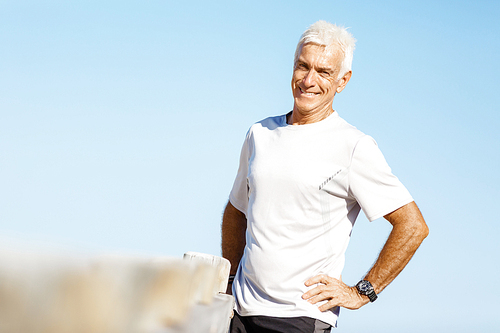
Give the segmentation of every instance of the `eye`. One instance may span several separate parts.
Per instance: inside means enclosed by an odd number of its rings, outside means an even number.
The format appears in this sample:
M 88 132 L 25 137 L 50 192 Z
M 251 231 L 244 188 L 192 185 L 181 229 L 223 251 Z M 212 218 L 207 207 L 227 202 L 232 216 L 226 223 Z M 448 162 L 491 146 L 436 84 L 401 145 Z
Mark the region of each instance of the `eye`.
M 303 63 L 299 63 L 296 65 L 296 69 L 305 70 L 307 70 L 308 69 L 306 65 Z

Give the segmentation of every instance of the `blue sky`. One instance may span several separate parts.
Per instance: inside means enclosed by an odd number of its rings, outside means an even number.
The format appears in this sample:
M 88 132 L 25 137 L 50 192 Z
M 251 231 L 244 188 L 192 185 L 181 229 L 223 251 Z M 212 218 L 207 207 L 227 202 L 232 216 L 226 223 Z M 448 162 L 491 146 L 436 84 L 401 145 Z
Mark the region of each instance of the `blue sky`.
M 500 159 L 498 66 L 500 4 L 496 1 L 211 1 L 103 1 L 0 1 L 0 234 L 4 241 L 39 242 L 78 250 L 180 256 L 187 251 L 220 254 L 220 220 L 236 171 L 240 148 L 249 125 L 265 117 L 285 113 L 292 108 L 290 85 L 292 61 L 296 43 L 305 28 L 320 19 L 348 27 L 358 41 L 354 56 L 353 76 L 346 89 L 335 98 L 334 107 L 342 117 L 376 139 L 394 172 L 410 190 L 430 226 L 431 234 L 404 272 L 371 304 L 358 311 L 342 311 L 337 332 L 493 332 L 499 327 L 497 278 L 500 274 L 497 212 Z M 389 231 L 389 224 L 383 219 L 370 223 L 361 215 L 353 232 L 343 276 L 346 283 L 353 284 L 370 268 Z

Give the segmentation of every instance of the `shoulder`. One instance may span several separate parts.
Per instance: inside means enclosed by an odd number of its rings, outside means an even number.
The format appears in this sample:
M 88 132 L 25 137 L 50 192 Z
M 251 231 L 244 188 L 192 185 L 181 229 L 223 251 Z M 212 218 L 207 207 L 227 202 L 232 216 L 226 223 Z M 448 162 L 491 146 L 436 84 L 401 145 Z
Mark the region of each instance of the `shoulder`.
M 252 138 L 254 135 L 275 130 L 279 127 L 283 126 L 284 120 L 284 115 L 280 115 L 282 116 L 274 116 L 268 117 L 253 124 L 249 129 L 247 133 L 247 139 Z
M 271 116 L 257 122 L 251 126 L 251 129 L 262 129 L 273 130 L 280 126 L 282 126 L 284 122 L 284 115 L 280 115 L 278 116 Z
M 339 116 L 335 124 L 335 132 L 342 138 L 344 142 L 353 149 L 355 148 L 359 141 L 370 140 L 374 141 L 371 137 L 355 127 Z

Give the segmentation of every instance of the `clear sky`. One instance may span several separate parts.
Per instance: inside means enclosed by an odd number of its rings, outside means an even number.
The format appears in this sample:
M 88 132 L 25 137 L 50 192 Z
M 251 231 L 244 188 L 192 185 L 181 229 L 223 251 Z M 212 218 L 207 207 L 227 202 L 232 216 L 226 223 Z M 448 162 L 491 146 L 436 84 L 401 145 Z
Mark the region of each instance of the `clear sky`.
M 376 139 L 393 170 L 413 194 L 432 232 L 403 273 L 371 304 L 358 311 L 342 311 L 337 332 L 495 332 L 499 328 L 497 279 L 500 275 L 497 209 L 499 204 L 500 138 L 499 93 L 500 1 L 116 1 L 0 1 L 0 232 L 3 244 L 13 241 L 40 242 L 78 250 L 180 256 L 188 250 L 220 255 L 220 219 L 235 176 L 241 145 L 249 125 L 267 116 L 285 113 L 293 108 L 290 87 L 293 52 L 302 31 L 319 18 L 348 27 L 357 40 L 351 81 L 333 104 L 342 117 Z M 343 276 L 345 283 L 354 284 L 370 268 L 390 229 L 388 222 L 382 219 L 369 223 L 362 213 L 355 226 Z

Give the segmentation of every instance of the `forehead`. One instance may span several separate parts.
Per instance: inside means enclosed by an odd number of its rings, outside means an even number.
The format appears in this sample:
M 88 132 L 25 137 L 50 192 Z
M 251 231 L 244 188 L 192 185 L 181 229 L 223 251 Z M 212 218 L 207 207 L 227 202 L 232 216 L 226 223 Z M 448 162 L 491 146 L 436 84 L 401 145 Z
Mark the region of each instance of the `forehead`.
M 313 63 L 319 66 L 337 67 L 340 63 L 342 59 L 340 50 L 336 45 L 327 46 L 310 43 L 309 43 L 302 45 L 302 46 L 297 60 L 309 63 Z

